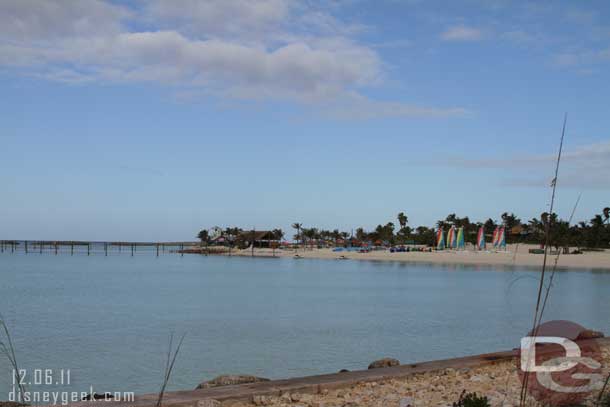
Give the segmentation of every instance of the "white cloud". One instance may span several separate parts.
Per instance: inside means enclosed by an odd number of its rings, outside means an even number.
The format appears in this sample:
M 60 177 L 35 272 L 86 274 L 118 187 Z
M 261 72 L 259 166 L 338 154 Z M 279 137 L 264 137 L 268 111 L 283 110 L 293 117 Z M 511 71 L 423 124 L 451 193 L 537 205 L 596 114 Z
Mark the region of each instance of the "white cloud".
M 450 27 L 441 34 L 441 39 L 448 41 L 476 41 L 482 39 L 482 31 L 475 28 L 462 25 Z
M 170 84 L 179 89 L 196 88 L 198 93 L 224 98 L 258 100 L 287 100 L 347 112 L 350 108 L 374 116 L 434 117 L 460 115 L 464 109 L 425 108 L 394 102 L 368 100 L 362 94 L 362 89 L 379 85 L 383 79 L 383 63 L 375 50 L 356 41 L 352 34 L 361 30 L 362 26 L 343 23 L 328 12 L 296 0 L 155 0 L 138 4 L 143 9 L 130 9 L 99 0 L 23 0 L 18 2 L 0 2 L 0 65 L 16 68 L 19 72 L 50 80 L 77 83 L 88 82 L 148 82 Z
M 295 2 L 288 0 L 209 0 L 205 1 L 197 0 L 153 0 L 145 4 L 144 15 L 154 24 L 162 29 L 174 29 L 178 27 L 190 34 L 198 36 L 202 38 L 231 37 L 242 39 L 258 39 L 263 34 L 276 31 L 281 24 L 290 16 L 291 9 L 295 6 Z
M 342 102 L 336 104 L 328 109 L 328 114 L 342 118 L 359 119 L 386 118 L 400 117 L 423 118 L 436 118 L 465 117 L 472 113 L 466 109 L 458 107 L 441 108 L 417 106 L 401 103 L 382 101 L 374 101 L 358 94 L 352 94 L 342 98 Z
M 121 20 L 131 15 L 127 9 L 109 4 L 100 0 L 21 0 L 17 1 L 0 1 L 0 35 L 3 41 L 27 41 L 48 42 L 58 38 L 75 36 L 79 37 L 115 33 L 121 31 Z
M 586 49 L 572 50 L 555 54 L 552 59 L 553 64 L 562 67 L 576 67 L 592 65 L 603 63 L 608 60 L 610 60 L 610 48 L 604 49 Z
M 588 145 L 580 146 L 564 151 L 561 162 L 558 185 L 566 187 L 594 189 L 609 189 L 610 185 L 610 142 L 604 142 Z M 521 156 L 516 157 L 478 160 L 468 159 L 461 159 L 445 160 L 449 165 L 466 168 L 495 170 L 500 168 L 505 176 L 511 177 L 504 180 L 504 185 L 521 186 L 548 186 L 552 176 L 557 157 L 555 152 L 554 154 Z

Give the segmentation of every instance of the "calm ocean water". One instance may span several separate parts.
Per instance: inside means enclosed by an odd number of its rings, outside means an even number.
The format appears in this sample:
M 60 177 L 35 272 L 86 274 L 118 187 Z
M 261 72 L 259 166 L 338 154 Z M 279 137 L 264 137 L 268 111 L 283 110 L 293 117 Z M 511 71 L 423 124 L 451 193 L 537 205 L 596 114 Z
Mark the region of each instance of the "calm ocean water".
M 276 378 L 367 368 L 368 362 L 388 355 L 406 363 L 515 348 L 531 323 L 538 273 L 531 270 L 506 268 L 502 273 L 487 267 L 446 266 L 382 262 L 248 258 L 166 254 L 159 257 L 139 251 L 136 255 L 104 255 L 0 254 L 0 311 L 8 322 L 23 369 L 71 369 L 71 383 L 61 389 L 85 391 L 93 384 L 95 391 L 116 391 L 155 392 L 161 383 L 169 335 L 187 333 L 169 388 L 187 389 L 222 373 L 244 373 Z M 563 271 L 557 274 L 545 319 L 569 319 L 593 329 L 610 332 L 610 273 L 595 271 Z M 0 360 L 0 400 L 5 399 L 11 385 L 11 372 L 5 360 Z

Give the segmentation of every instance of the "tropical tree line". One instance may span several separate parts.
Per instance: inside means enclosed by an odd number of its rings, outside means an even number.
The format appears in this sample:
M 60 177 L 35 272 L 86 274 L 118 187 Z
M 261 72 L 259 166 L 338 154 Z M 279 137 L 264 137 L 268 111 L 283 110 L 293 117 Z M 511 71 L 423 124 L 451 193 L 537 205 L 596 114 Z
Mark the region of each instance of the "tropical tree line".
M 487 240 L 491 240 L 494 230 L 498 227 L 505 227 L 507 243 L 521 243 L 544 244 L 548 236 L 549 244 L 554 247 L 605 248 L 610 247 L 610 207 L 605 207 L 600 214 L 596 214 L 589 220 L 570 225 L 567 220 L 560 219 L 556 213 L 543 213 L 538 217 L 525 221 L 519 218 L 513 213 L 506 212 L 502 214 L 499 221 L 488 219 L 483 222 L 475 222 L 466 217 L 460 217 L 453 213 L 438 221 L 433 227 L 424 226 L 410 227 L 407 214 L 400 212 L 396 217 L 396 223 L 391 221 L 377 226 L 372 230 L 368 231 L 361 227 L 349 232 L 337 229 L 329 230 L 313 227 L 305 227 L 301 222 L 296 222 L 291 225 L 295 232 L 293 236 L 294 241 L 302 245 L 312 245 L 325 242 L 337 245 L 360 244 L 375 244 L 394 245 L 407 244 L 434 245 L 436 240 L 436 231 L 441 228 L 447 231 L 449 227 L 464 228 L 465 241 L 475 244 L 479 228 L 483 227 Z M 247 231 L 235 227 L 226 229 L 214 228 L 229 242 L 234 242 Z M 281 228 L 272 231 L 275 240 L 281 240 L 286 236 Z M 210 237 L 208 230 L 202 230 L 197 237 L 203 242 L 209 241 Z

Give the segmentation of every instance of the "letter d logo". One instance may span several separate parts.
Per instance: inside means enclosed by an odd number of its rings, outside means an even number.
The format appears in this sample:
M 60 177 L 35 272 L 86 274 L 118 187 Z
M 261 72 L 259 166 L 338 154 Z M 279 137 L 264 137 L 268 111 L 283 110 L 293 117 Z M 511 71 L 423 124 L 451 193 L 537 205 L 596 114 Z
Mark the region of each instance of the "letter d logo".
M 599 388 L 603 381 L 601 360 L 603 360 L 599 346 L 595 340 L 581 340 L 580 335 L 586 329 L 579 325 L 568 321 L 552 321 L 542 324 L 527 336 L 521 339 L 519 351 L 519 356 L 516 360 L 521 382 L 527 382 L 528 394 L 543 404 L 557 406 L 578 404 L 594 391 Z
M 540 336 L 534 337 L 528 336 L 521 339 L 521 369 L 526 372 L 558 372 L 567 370 L 574 367 L 579 363 L 576 361 L 572 361 L 569 359 L 577 359 L 581 357 L 580 348 L 576 343 L 566 338 L 546 336 Z M 536 344 L 553 344 L 560 345 L 565 351 L 565 360 L 556 365 L 536 365 Z

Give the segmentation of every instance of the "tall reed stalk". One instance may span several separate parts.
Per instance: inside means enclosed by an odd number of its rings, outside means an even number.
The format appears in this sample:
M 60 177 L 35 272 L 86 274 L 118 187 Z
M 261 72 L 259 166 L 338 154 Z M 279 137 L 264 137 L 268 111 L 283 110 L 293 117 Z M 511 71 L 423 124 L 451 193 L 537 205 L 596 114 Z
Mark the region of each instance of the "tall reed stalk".
M 173 340 L 174 336 L 173 333 L 170 336 L 168 349 L 165 369 L 164 378 L 159 394 L 157 402 L 156 407 L 161 407 L 165 391 L 173 370 L 174 365 L 186 334 L 183 334 L 175 350 L 173 350 Z
M 23 396 L 26 392 L 25 386 L 21 380 L 20 370 L 10 332 L 3 316 L 0 313 L 0 354 L 7 358 L 13 370 L 13 382 L 19 389 L 21 396 Z

